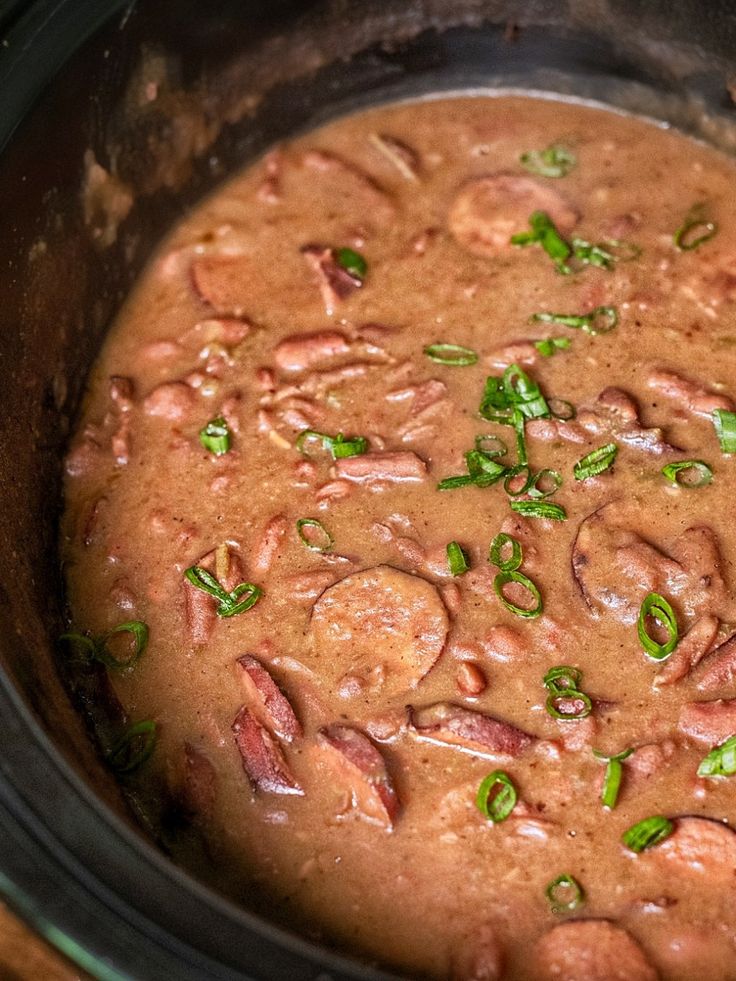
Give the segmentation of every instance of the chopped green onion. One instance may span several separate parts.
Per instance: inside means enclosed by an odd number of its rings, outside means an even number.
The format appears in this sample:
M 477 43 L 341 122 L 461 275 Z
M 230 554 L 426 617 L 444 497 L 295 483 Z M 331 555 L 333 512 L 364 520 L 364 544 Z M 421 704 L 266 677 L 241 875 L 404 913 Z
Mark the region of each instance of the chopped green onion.
M 531 232 L 524 232 L 513 235 L 510 240 L 511 244 L 523 247 L 532 244 L 539 244 L 553 261 L 559 273 L 569 275 L 572 271 L 565 261 L 572 255 L 572 249 L 570 245 L 560 234 L 550 216 L 545 211 L 536 211 L 530 216 L 529 223 L 531 227 Z
M 610 443 L 593 451 L 574 464 L 573 471 L 576 480 L 584 480 L 601 474 L 612 466 L 618 453 L 618 446 L 614 443 Z
M 510 612 L 522 618 L 529 619 L 538 617 L 543 612 L 543 603 L 539 589 L 527 576 L 515 570 L 498 572 L 494 580 L 494 591 L 502 603 Z M 534 606 L 526 607 L 518 606 L 507 599 L 503 591 L 505 586 L 510 583 L 515 583 L 526 589 L 534 601 Z
M 588 695 L 581 691 L 578 687 L 583 679 L 580 669 L 564 665 L 550 669 L 543 678 L 543 684 L 550 693 L 546 702 L 546 711 L 554 718 L 561 721 L 576 721 L 586 717 L 592 712 L 592 702 Z
M 572 249 L 574 257 L 584 265 L 590 265 L 608 270 L 611 269 L 616 260 L 616 256 L 604 246 L 607 243 L 595 244 L 580 238 L 573 238 L 572 243 Z
M 511 501 L 510 506 L 513 511 L 527 517 L 536 517 L 551 520 L 561 521 L 566 520 L 567 516 L 565 509 L 560 505 L 544 501 Z
M 113 628 L 99 637 L 91 637 L 85 634 L 70 632 L 61 635 L 60 639 L 70 642 L 84 649 L 85 654 L 114 670 L 125 671 L 132 669 L 142 656 L 147 648 L 149 637 L 149 628 L 143 621 L 128 621 Z M 128 633 L 132 635 L 133 641 L 131 653 L 127 657 L 121 658 L 110 653 L 107 643 L 115 634 Z
M 534 313 L 530 319 L 534 321 L 557 324 L 576 329 L 580 329 L 592 336 L 608 333 L 618 325 L 618 309 L 612 306 L 599 306 L 587 314 L 575 315 L 547 312 Z
M 720 446 L 723 453 L 736 453 L 736 412 L 720 409 L 715 409 L 712 414 L 713 422 Z
M 663 841 L 672 834 L 674 827 L 673 823 L 664 816 L 658 815 L 644 819 L 627 830 L 622 837 L 623 843 L 632 851 L 639 853 L 656 845 Z
M 533 476 L 528 489 L 529 496 L 538 499 L 546 498 L 553 495 L 559 489 L 562 484 L 562 478 L 559 472 L 555 470 L 546 468 L 539 471 Z M 548 485 L 546 490 L 544 485 Z
M 468 559 L 467 555 L 461 546 L 455 541 L 451 541 L 446 547 L 448 567 L 452 576 L 458 576 L 463 574 L 468 571 L 469 567 Z
M 356 251 L 347 247 L 339 248 L 335 253 L 335 258 L 338 264 L 352 276 L 361 281 L 364 279 L 367 273 L 367 263 L 364 257 Z
M 498 437 L 494 435 L 479 435 L 475 437 L 475 446 L 477 450 L 483 453 L 488 457 L 504 456 L 508 451 L 507 445 Z
M 662 661 L 669 657 L 677 645 L 678 641 L 678 627 L 676 617 L 671 605 L 664 597 L 657 593 L 652 592 L 647 595 L 642 604 L 639 613 L 637 627 L 639 639 L 646 653 L 655 660 Z M 669 639 L 662 645 L 649 635 L 647 628 L 647 617 L 653 617 L 666 631 Z
M 736 773 L 736 735 L 730 737 L 710 751 L 697 767 L 697 776 L 711 778 L 732 776 Z
M 555 915 L 576 910 L 584 901 L 584 892 L 577 880 L 569 874 L 561 874 L 545 888 L 545 894 L 551 906 L 551 910 Z
M 477 486 L 485 487 L 497 482 L 507 473 L 507 468 L 488 455 L 478 450 L 472 450 L 464 454 L 469 475 Z
M 367 439 L 363 437 L 355 437 L 349 440 L 344 437 L 342 433 L 338 433 L 333 441 L 330 449 L 334 459 L 346 458 L 358 455 L 362 455 L 366 452 L 368 444 Z
M 299 518 L 296 523 L 297 534 L 302 543 L 309 549 L 323 553 L 328 551 L 334 546 L 334 540 L 332 536 L 318 519 L 308 518 Z M 317 529 L 317 534 L 316 539 L 310 536 L 310 532 L 305 532 L 304 528 L 311 529 Z
M 525 436 L 525 418 L 519 408 L 515 407 L 512 414 L 512 422 L 515 432 L 518 464 L 525 467 L 528 463 L 528 457 Z
M 588 695 L 577 689 L 567 689 L 559 692 L 552 692 L 548 697 L 546 703 L 546 709 L 549 715 L 560 721 L 577 721 L 587 717 L 592 712 L 592 701 Z
M 334 459 L 344 458 L 364 454 L 368 447 L 368 440 L 363 437 L 354 437 L 347 440 L 341 432 L 334 437 L 312 430 L 304 430 L 298 435 L 295 446 L 303 455 L 310 456 L 305 447 L 308 441 L 315 440 L 321 442 L 322 448 L 330 452 Z
M 673 483 L 685 488 L 698 488 L 711 482 L 713 475 L 711 468 L 702 460 L 689 460 L 668 464 L 662 468 L 663 475 Z
M 196 565 L 187 569 L 184 574 L 187 580 L 195 587 L 210 595 L 219 602 L 215 613 L 222 618 L 232 617 L 248 610 L 255 605 L 262 595 L 262 590 L 257 586 L 248 582 L 239 583 L 232 591 L 227 592 L 213 575 L 208 570 Z
M 507 819 L 513 810 L 517 802 L 517 791 L 510 777 L 503 771 L 497 769 L 484 778 L 479 787 L 476 798 L 476 805 L 485 818 L 495 823 L 500 823 Z
M 507 367 L 503 376 L 504 389 L 508 396 L 509 403 L 515 404 L 526 419 L 549 417 L 549 407 L 537 383 L 515 363 Z
M 205 427 L 199 431 L 199 439 L 202 446 L 209 452 L 216 456 L 220 456 L 226 454 L 231 449 L 231 434 L 227 421 L 221 416 L 209 421 Z
M 478 354 L 472 349 L 458 345 L 449 343 L 437 343 L 424 348 L 424 354 L 431 360 L 442 365 L 453 366 L 468 366 L 476 364 L 478 360 Z
M 705 206 L 701 203 L 693 206 L 687 215 L 682 224 L 673 235 L 673 240 L 677 249 L 681 251 L 688 251 L 693 250 L 713 238 L 719 229 L 717 223 L 705 219 L 704 214 Z
M 550 357 L 554 355 L 560 350 L 568 349 L 571 345 L 570 339 L 566 337 L 551 337 L 553 338 L 542 339 L 534 342 L 535 349 L 544 357 Z
M 473 477 L 469 475 L 458 475 L 442 479 L 437 485 L 437 490 L 451 490 L 472 485 L 476 483 Z
M 613 756 L 606 756 L 593 748 L 593 754 L 599 760 L 606 763 L 606 769 L 601 797 L 602 803 L 605 808 L 611 810 L 615 807 L 617 800 L 623 773 L 622 762 L 634 752 L 633 747 Z
M 563 694 L 568 692 L 577 690 L 582 680 L 582 672 L 577 668 L 565 665 L 560 665 L 549 670 L 545 675 L 543 679 L 543 685 L 552 692 L 559 694 Z
M 136 770 L 149 759 L 155 747 L 157 736 L 157 724 L 149 719 L 132 725 L 111 748 L 106 758 L 108 764 L 119 775 L 128 774 Z
M 532 485 L 532 473 L 527 463 L 522 465 L 518 465 L 507 470 L 504 481 L 504 491 L 511 497 L 515 497 L 523 495 L 527 493 Z M 521 484 L 516 483 L 521 477 Z
M 543 150 L 533 150 L 522 153 L 520 157 L 521 164 L 531 173 L 545 177 L 558 178 L 566 176 L 576 165 L 577 159 L 572 151 L 561 145 L 552 145 Z
M 490 546 L 489 559 L 491 563 L 497 567 L 503 572 L 512 572 L 518 569 L 522 562 L 523 556 L 521 543 L 510 535 L 506 533 L 500 532 L 493 540 Z M 505 559 L 502 557 L 504 552 L 509 546 L 511 551 L 509 557 Z
M 548 402 L 551 414 L 553 418 L 563 421 L 567 421 L 575 418 L 576 414 L 576 410 L 573 404 L 565 400 L 553 397 Z

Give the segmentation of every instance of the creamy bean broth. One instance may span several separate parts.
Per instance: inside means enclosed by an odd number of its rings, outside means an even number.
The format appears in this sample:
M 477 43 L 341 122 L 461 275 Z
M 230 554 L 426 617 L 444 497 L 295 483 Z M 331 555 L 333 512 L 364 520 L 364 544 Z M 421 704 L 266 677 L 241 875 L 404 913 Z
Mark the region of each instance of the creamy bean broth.
M 450 98 L 382 107 L 339 120 L 273 151 L 222 188 L 173 231 L 126 304 L 95 366 L 80 423 L 67 456 L 63 549 L 71 613 L 62 655 L 77 664 L 78 693 L 95 719 L 101 747 L 137 809 L 175 859 L 218 888 L 304 933 L 411 976 L 438 978 L 723 979 L 736 977 L 736 855 L 733 738 L 736 728 L 733 480 L 735 428 L 736 173 L 733 162 L 675 132 L 600 109 L 520 96 Z

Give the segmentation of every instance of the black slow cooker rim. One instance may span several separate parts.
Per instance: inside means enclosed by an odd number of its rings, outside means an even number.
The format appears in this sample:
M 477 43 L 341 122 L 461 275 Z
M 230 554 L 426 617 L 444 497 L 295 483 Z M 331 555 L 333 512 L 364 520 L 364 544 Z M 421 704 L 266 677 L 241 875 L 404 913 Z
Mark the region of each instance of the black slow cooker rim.
M 280 978 L 386 978 L 385 974 L 326 950 L 239 908 L 179 870 L 100 801 L 45 733 L 5 672 L 0 669 L 0 833 L 8 844 L 0 861 L 0 892 L 38 931 L 94 975 L 111 980 L 129 977 L 194 979 L 259 977 Z M 0 50 L 0 149 L 4 148 L 58 71 L 95 33 L 129 5 L 128 0 L 36 0 L 22 13 L 14 3 L 5 47 Z M 221 950 L 229 950 L 228 963 L 223 962 Z M 251 975 L 248 963 L 258 966 Z M 217 934 L 217 946 L 209 942 Z

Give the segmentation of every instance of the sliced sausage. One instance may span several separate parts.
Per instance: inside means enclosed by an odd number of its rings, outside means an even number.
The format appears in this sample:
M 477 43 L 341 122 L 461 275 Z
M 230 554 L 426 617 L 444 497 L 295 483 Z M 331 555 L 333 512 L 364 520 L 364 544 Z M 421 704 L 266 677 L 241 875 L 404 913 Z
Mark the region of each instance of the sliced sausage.
M 268 521 L 260 540 L 254 551 L 253 569 L 256 573 L 263 574 L 269 571 L 278 551 L 287 529 L 287 518 L 283 515 L 276 515 Z
M 246 691 L 249 708 L 261 722 L 265 724 L 282 740 L 289 743 L 303 734 L 302 728 L 289 701 L 276 683 L 267 669 L 253 656 L 246 654 L 237 659 L 237 663 L 242 670 L 241 677 Z
M 286 372 L 294 373 L 306 371 L 338 357 L 350 354 L 351 347 L 344 335 L 336 331 L 325 331 L 291 336 L 285 339 L 276 346 L 274 353 L 274 359 L 279 369 Z
M 734 401 L 727 396 L 712 392 L 700 384 L 684 377 L 673 371 L 662 368 L 652 368 L 647 377 L 647 385 L 668 398 L 675 400 L 679 405 L 694 414 L 710 418 L 714 410 L 721 409 L 728 411 L 734 411 Z
M 416 482 L 425 479 L 427 475 L 427 465 L 419 456 L 410 451 L 400 451 L 396 452 L 372 452 L 337 460 L 334 467 L 336 477 L 357 482 Z
M 304 792 L 290 771 L 276 741 L 268 731 L 255 717 L 246 706 L 242 706 L 231 727 L 240 753 L 244 770 L 256 788 L 271 793 L 303 796 Z
M 382 565 L 350 575 L 325 590 L 314 606 L 311 621 L 311 633 L 324 675 L 335 683 L 346 674 L 366 676 L 378 667 L 383 670 L 383 692 L 401 692 L 414 688 L 435 663 L 443 649 L 449 626 L 447 613 L 435 587 L 422 578 Z
M 675 823 L 675 831 L 658 846 L 645 854 L 653 861 L 666 862 L 669 869 L 705 876 L 708 888 L 724 885 L 736 886 L 736 834 L 730 826 L 722 822 L 702 817 L 689 816 L 680 818 Z
M 735 632 L 709 654 L 703 665 L 703 670 L 697 685 L 700 690 L 709 692 L 714 691 L 723 686 L 732 686 L 736 681 L 736 634 Z
M 709 702 L 693 702 L 684 704 L 681 709 L 679 719 L 679 727 L 681 731 L 695 740 L 714 746 L 722 742 L 731 736 L 736 734 L 736 699 L 727 700 L 720 699 Z
M 657 973 L 638 944 L 625 929 L 607 920 L 590 920 L 571 920 L 556 926 L 546 933 L 537 944 L 535 952 L 536 971 L 533 976 L 539 981 L 657 981 Z
M 350 790 L 356 811 L 366 819 L 391 829 L 399 808 L 399 801 L 382 755 L 366 735 L 351 726 L 334 724 L 320 730 L 317 735 L 317 744 L 323 750 L 322 757 L 329 765 L 339 784 Z
M 362 280 L 349 272 L 338 263 L 333 249 L 315 245 L 307 245 L 302 248 L 302 253 L 309 267 L 313 272 L 322 297 L 326 314 L 332 315 L 336 307 L 351 294 L 362 286 Z
M 705 615 L 697 620 L 686 634 L 680 641 L 674 651 L 659 670 L 653 682 L 655 687 L 671 684 L 684 678 L 703 658 L 711 648 L 718 633 L 720 622 L 718 618 L 712 615 Z M 736 644 L 735 642 L 733 664 L 736 672 Z
M 486 257 L 494 257 L 511 248 L 510 239 L 514 234 L 528 229 L 530 216 L 536 211 L 547 211 L 562 236 L 570 232 L 577 222 L 578 214 L 559 192 L 530 178 L 511 174 L 500 173 L 472 180 L 461 187 L 452 204 L 448 216 L 449 229 L 459 244 L 475 255 Z
M 448 702 L 441 702 L 422 708 L 410 707 L 410 728 L 422 739 L 436 744 L 455 747 L 462 751 L 485 757 L 517 757 L 535 741 L 534 737 L 508 722 L 496 719 L 483 713 Z

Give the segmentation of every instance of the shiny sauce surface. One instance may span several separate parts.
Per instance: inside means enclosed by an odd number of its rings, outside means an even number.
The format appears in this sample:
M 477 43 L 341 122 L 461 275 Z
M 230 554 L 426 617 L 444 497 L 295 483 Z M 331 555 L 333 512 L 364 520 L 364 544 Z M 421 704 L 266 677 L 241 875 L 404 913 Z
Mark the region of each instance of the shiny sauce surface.
M 68 453 L 63 545 L 73 636 L 63 647 L 85 681 L 101 744 L 141 816 L 174 858 L 207 883 L 304 934 L 410 977 L 467 979 L 724 979 L 736 977 L 736 801 L 728 743 L 712 775 L 697 775 L 705 756 L 736 734 L 736 524 L 733 519 L 736 373 L 736 173 L 733 162 L 675 132 L 596 108 L 518 96 L 449 98 L 384 107 L 339 120 L 269 153 L 207 200 L 172 232 L 127 302 L 94 368 L 80 424 Z M 649 818 L 639 852 L 628 829 Z M 490 794 L 477 798 L 483 779 L 498 772 Z

